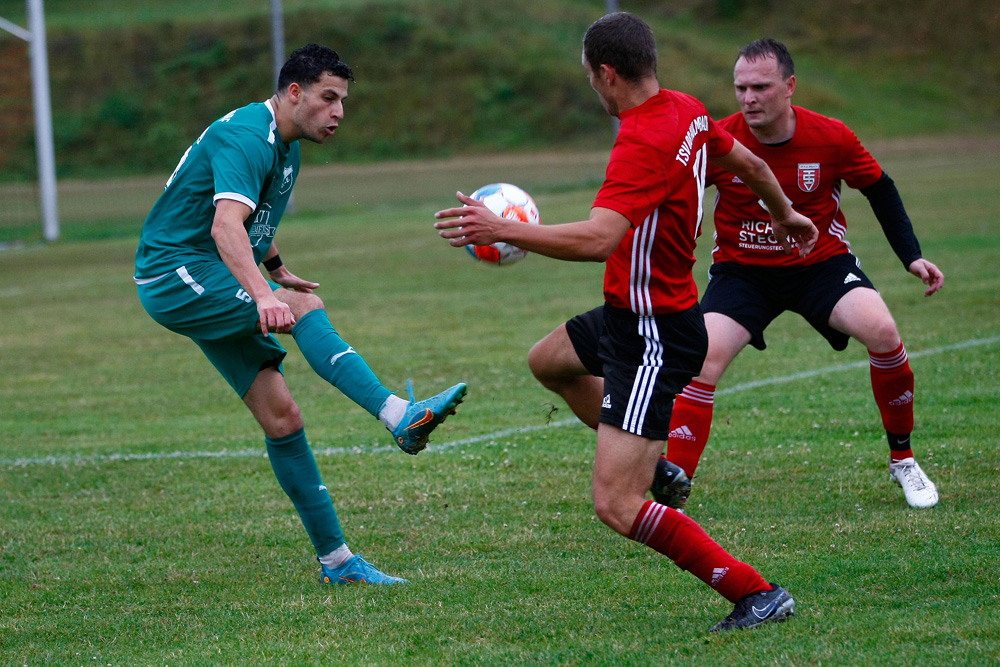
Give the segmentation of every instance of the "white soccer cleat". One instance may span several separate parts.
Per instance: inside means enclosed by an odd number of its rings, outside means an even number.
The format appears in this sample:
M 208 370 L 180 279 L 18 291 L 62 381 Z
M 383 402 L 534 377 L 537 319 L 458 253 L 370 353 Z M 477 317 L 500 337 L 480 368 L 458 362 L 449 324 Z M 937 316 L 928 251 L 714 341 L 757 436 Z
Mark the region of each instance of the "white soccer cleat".
M 902 487 L 906 500 L 910 506 L 917 508 L 927 508 L 935 506 L 938 502 L 939 498 L 936 487 L 913 458 L 909 457 L 898 462 L 890 464 L 890 478 Z

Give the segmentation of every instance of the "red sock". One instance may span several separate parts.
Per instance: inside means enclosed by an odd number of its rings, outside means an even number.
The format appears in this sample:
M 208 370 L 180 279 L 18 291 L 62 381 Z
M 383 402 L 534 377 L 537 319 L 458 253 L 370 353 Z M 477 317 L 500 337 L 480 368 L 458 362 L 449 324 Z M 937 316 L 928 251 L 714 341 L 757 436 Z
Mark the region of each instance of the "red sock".
M 674 403 L 667 443 L 666 458 L 684 469 L 688 477 L 692 479 L 709 437 L 712 423 L 715 386 L 693 380 L 677 397 Z
M 736 559 L 707 535 L 697 523 L 685 515 L 650 500 L 644 503 L 631 528 L 629 538 L 644 544 L 672 559 L 679 568 L 687 570 L 707 584 L 732 603 L 749 594 L 772 589 L 753 567 Z
M 874 353 L 869 350 L 872 389 L 883 423 L 888 435 L 891 458 L 897 460 L 914 456 L 910 444 L 910 435 L 913 429 L 914 375 L 908 363 L 908 356 L 901 342 L 897 349 L 888 353 Z

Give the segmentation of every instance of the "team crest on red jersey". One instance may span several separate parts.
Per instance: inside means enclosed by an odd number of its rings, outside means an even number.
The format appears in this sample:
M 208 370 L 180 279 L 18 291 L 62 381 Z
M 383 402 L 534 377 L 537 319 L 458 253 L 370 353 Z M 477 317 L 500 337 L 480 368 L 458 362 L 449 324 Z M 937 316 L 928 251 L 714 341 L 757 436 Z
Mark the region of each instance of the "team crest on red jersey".
M 798 185 L 801 190 L 805 192 L 811 192 L 815 190 L 819 183 L 820 175 L 820 163 L 798 163 Z

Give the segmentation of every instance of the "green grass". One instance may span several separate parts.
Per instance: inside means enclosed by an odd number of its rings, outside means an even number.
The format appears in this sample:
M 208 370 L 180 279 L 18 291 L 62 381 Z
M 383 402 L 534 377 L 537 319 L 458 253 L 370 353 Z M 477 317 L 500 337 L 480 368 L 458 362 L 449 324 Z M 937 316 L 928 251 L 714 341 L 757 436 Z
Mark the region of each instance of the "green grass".
M 413 584 L 396 589 L 322 588 L 302 526 L 272 477 L 257 425 L 191 343 L 158 327 L 143 313 L 130 280 L 135 238 L 100 239 L 100 221 L 86 227 L 94 240 L 6 250 L 0 326 L 0 662 L 7 664 L 343 664 L 347 665 L 536 664 L 658 665 L 663 664 L 991 664 L 1000 652 L 1000 588 L 995 565 L 1000 526 L 995 509 L 1000 405 L 1000 242 L 993 231 L 1000 169 L 989 144 L 933 144 L 871 146 L 903 193 L 927 257 L 948 276 L 943 293 L 925 300 L 920 283 L 900 268 L 860 194 L 844 193 L 851 241 L 899 322 L 917 379 L 915 449 L 943 495 L 934 510 L 912 511 L 887 478 L 884 436 L 878 421 L 858 344 L 837 355 L 799 319 L 785 315 L 768 332 L 769 350 L 740 355 L 719 388 L 713 437 L 700 469 L 689 512 L 724 546 L 794 592 L 798 616 L 782 625 L 718 637 L 706 633 L 730 605 L 655 553 L 612 533 L 595 519 L 589 500 L 594 435 L 530 377 L 523 359 L 529 346 L 563 320 L 599 302 L 601 267 L 531 257 L 509 270 L 480 266 L 436 237 L 430 214 L 450 202 L 450 192 L 504 177 L 534 190 L 546 222 L 586 216 L 602 166 L 592 155 L 564 158 L 576 171 L 535 168 L 531 157 L 511 163 L 424 163 L 413 169 L 330 170 L 305 176 L 301 210 L 280 229 L 282 255 L 294 272 L 319 281 L 333 322 L 390 386 L 400 390 L 408 376 L 424 396 L 460 379 L 470 383 L 469 399 L 418 458 L 394 449 L 381 426 L 313 375 L 290 339 L 286 373 L 353 550 Z M 807 371 L 818 375 L 739 391 L 741 385 Z M 710 237 L 704 238 L 696 273 L 703 284 Z M 321 193 L 324 178 L 329 214 L 316 213 Z

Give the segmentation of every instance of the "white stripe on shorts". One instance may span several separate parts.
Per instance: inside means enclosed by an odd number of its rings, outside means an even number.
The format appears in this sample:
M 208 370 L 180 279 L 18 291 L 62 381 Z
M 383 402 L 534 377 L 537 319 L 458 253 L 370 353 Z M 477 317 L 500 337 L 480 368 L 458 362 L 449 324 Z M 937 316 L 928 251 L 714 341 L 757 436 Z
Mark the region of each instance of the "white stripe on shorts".
M 186 267 L 182 266 L 175 270 L 178 276 L 200 296 L 205 290 L 205 288 L 195 281 L 186 269 Z
M 658 373 L 663 363 L 663 345 L 661 344 L 654 316 L 639 316 L 639 335 L 645 339 L 646 345 L 642 365 L 638 368 L 623 422 L 624 429 L 636 435 L 641 435 L 646 414 L 652 398 L 653 391 Z
M 161 279 L 167 275 L 169 275 L 169 272 L 152 278 L 141 278 L 134 276 L 133 278 L 136 285 L 141 286 L 153 283 Z

